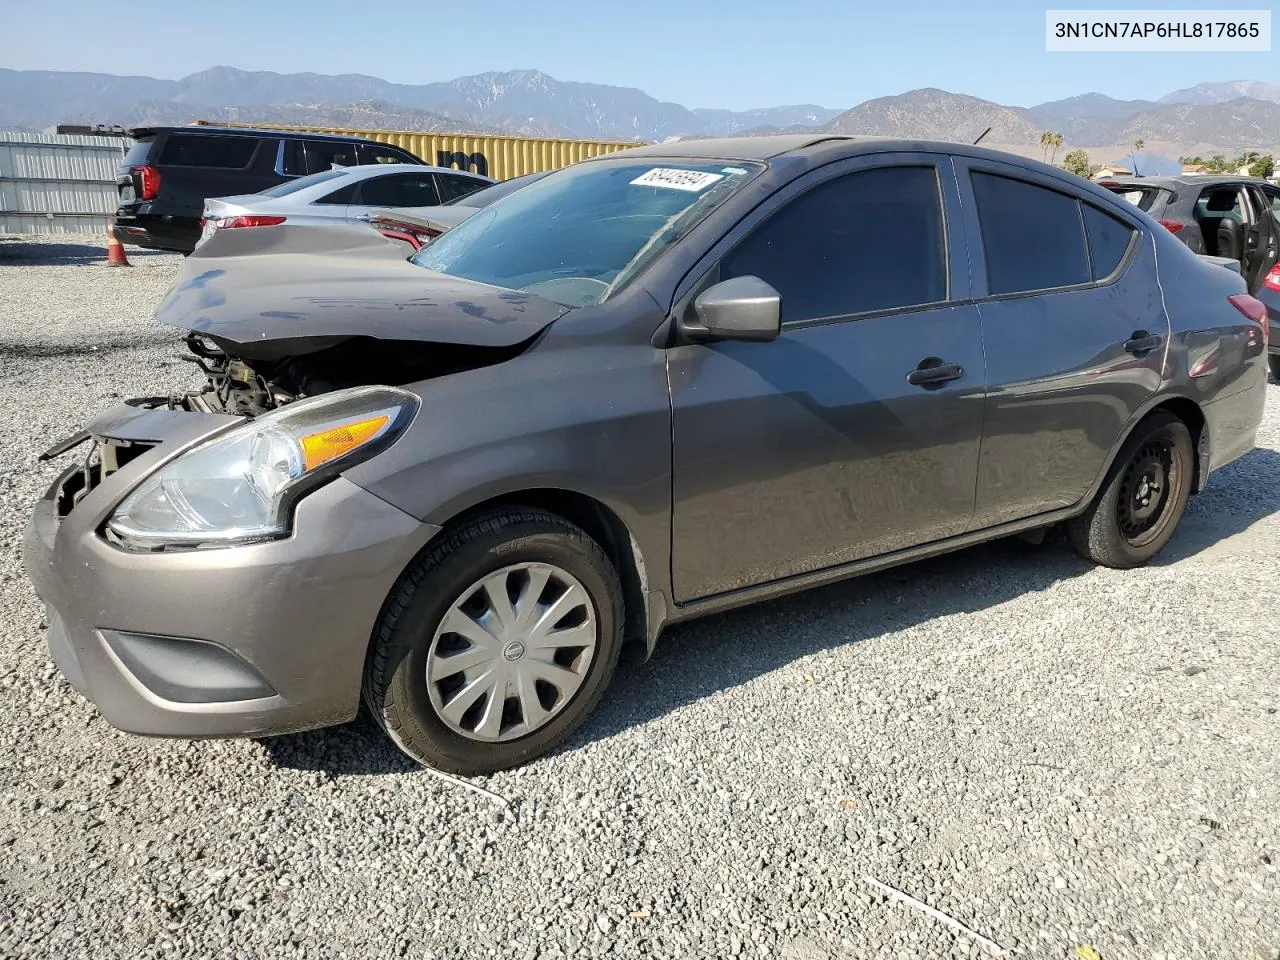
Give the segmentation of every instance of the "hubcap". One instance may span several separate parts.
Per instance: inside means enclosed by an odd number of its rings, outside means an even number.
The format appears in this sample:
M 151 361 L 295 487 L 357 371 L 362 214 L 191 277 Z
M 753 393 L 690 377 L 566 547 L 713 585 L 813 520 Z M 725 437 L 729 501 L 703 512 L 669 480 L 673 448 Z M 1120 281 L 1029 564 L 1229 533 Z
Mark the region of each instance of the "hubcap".
M 1118 506 L 1120 532 L 1133 546 L 1142 546 L 1152 541 L 1161 531 L 1167 507 L 1171 502 L 1180 482 L 1171 447 L 1163 442 L 1151 441 L 1135 452 L 1124 474 Z
M 578 692 L 590 668 L 597 641 L 597 617 L 593 602 L 579 581 L 561 568 L 545 563 L 520 563 L 492 572 L 471 585 L 449 608 L 436 631 L 427 656 L 426 681 L 432 708 L 450 729 L 470 739 L 491 742 L 511 740 L 529 734 L 549 722 Z

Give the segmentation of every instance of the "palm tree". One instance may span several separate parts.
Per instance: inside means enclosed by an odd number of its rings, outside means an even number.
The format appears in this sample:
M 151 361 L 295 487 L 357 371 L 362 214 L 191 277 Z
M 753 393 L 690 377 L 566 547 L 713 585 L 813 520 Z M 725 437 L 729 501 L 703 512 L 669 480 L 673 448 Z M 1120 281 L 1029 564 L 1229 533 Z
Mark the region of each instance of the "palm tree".
M 1062 148 L 1064 141 L 1063 133 L 1056 132 L 1051 135 L 1050 144 L 1052 148 L 1052 152 L 1050 158 L 1050 162 L 1054 162 L 1058 150 Z
M 1052 143 L 1053 134 L 1048 131 L 1043 131 L 1040 137 L 1040 144 L 1042 147 L 1042 157 L 1047 163 L 1048 150 Z
M 1133 171 L 1136 176 L 1140 175 L 1137 166 L 1136 155 L 1143 149 L 1145 142 L 1141 137 L 1134 140 L 1134 150 L 1131 154 L 1131 159 L 1134 169 Z

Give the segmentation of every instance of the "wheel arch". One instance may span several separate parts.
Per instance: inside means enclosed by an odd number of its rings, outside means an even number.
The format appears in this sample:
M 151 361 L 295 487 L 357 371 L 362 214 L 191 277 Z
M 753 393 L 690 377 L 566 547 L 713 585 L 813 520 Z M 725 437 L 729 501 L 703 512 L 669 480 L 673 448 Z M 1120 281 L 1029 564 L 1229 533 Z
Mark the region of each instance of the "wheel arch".
M 1210 440 L 1206 417 L 1199 403 L 1189 397 L 1179 394 L 1162 394 L 1154 397 L 1134 415 L 1111 449 L 1101 470 L 1085 496 L 1077 504 L 1078 510 L 1084 510 L 1098 495 L 1134 431 L 1152 414 L 1160 412 L 1171 413 L 1184 423 L 1191 435 L 1194 454 L 1194 472 L 1190 493 L 1195 494 L 1203 489 L 1209 473 L 1210 455 Z
M 624 643 L 642 643 L 646 658 L 651 654 L 660 625 L 660 618 L 652 615 L 649 606 L 652 589 L 643 555 L 635 536 L 618 514 L 602 501 L 581 492 L 566 489 L 542 487 L 504 493 L 472 504 L 446 521 L 443 526 L 447 529 L 466 522 L 479 515 L 500 508 L 521 507 L 542 509 L 578 526 L 600 545 L 615 567 L 623 588 L 624 624 Z

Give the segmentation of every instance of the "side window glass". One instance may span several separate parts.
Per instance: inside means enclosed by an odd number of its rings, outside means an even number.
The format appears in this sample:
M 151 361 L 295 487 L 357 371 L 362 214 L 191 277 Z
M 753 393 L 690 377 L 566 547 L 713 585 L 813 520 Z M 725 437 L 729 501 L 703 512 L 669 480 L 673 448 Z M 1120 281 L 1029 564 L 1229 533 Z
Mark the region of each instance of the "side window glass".
M 282 141 L 283 147 L 282 159 L 280 172 L 287 176 L 299 177 L 308 175 L 307 159 L 305 152 L 305 142 L 300 140 L 292 139 Z
M 1121 263 L 1137 231 L 1113 216 L 1089 204 L 1084 204 L 1083 209 L 1091 261 L 1093 280 L 1100 280 L 1112 274 Z
M 439 174 L 437 178 L 441 196 L 441 204 L 467 196 L 486 186 L 486 182 L 466 177 Z
M 1078 199 L 1019 179 L 974 171 L 972 180 L 985 255 L 989 293 L 1004 294 L 1035 291 L 1087 283 L 1091 276 Z
M 360 192 L 360 203 L 366 205 L 392 207 L 406 207 L 433 206 L 440 203 L 433 176 L 429 174 L 393 174 L 373 178 L 363 182 Z
M 307 160 L 308 173 L 316 173 L 338 167 L 349 167 L 357 165 L 355 144 L 338 141 L 304 141 Z
M 333 205 L 337 204 L 344 205 L 353 203 L 356 191 L 360 184 L 356 182 L 343 187 L 315 201 L 315 203 Z
M 935 166 L 903 166 L 860 171 L 830 180 L 789 201 L 760 225 L 721 261 L 721 278 L 754 275 L 773 285 L 781 294 L 783 323 L 940 302 L 946 299 L 946 264 L 941 195 Z
M 359 163 L 364 164 L 380 163 L 385 164 L 396 164 L 410 162 L 403 155 L 389 148 L 364 144 L 359 144 Z

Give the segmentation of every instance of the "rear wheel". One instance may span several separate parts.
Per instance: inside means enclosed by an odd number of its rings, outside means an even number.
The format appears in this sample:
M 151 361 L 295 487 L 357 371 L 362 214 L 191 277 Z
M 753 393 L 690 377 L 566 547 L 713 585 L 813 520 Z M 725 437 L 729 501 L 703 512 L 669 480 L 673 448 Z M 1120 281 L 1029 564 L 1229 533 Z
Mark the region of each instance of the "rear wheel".
M 1174 415 L 1161 412 L 1149 416 L 1137 426 L 1114 463 L 1099 494 L 1086 512 L 1067 523 L 1067 532 L 1072 545 L 1082 556 L 1096 563 L 1115 568 L 1132 568 L 1146 563 L 1167 544 L 1182 517 L 1190 492 L 1194 463 L 1193 441 L 1185 424 Z
M 486 774 L 526 762 L 553 748 L 577 727 L 598 702 L 615 671 L 622 644 L 622 593 L 616 572 L 601 547 L 577 527 L 550 513 L 527 509 L 505 509 L 477 517 L 447 535 L 408 569 L 392 595 L 376 632 L 365 676 L 364 698 L 369 709 L 397 745 L 416 760 L 457 774 Z
M 1280 382 L 1280 355 L 1273 354 L 1268 357 L 1269 366 L 1272 377 L 1278 382 Z

